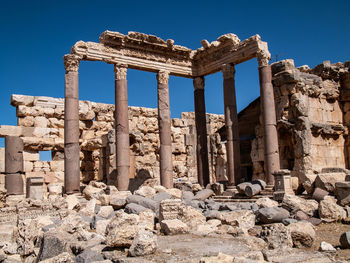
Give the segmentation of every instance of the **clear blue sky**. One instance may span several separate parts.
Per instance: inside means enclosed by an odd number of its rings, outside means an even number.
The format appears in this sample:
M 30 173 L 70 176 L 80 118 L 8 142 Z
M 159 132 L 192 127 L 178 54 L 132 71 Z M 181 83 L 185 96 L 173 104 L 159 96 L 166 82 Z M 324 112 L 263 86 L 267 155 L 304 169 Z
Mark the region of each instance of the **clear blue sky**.
M 325 60 L 333 62 L 350 60 L 350 1 L 231 1 L 144 1 L 102 1 L 68 1 L 64 0 L 46 1 L 32 1 L 2 0 L 0 7 L 0 32 L 1 36 L 0 47 L 0 124 L 9 125 L 16 125 L 15 108 L 9 105 L 11 93 L 41 96 L 64 97 L 64 70 L 62 56 L 70 52 L 70 47 L 80 40 L 98 42 L 99 34 L 106 30 L 118 31 L 125 34 L 129 31 L 136 31 L 156 35 L 164 39 L 174 39 L 175 43 L 194 49 L 200 48 L 202 38 L 212 42 L 220 35 L 231 32 L 243 40 L 255 34 L 260 34 L 261 38 L 269 43 L 269 48 L 273 57 L 278 55 L 280 59 L 293 58 L 297 66 L 308 64 L 311 68 Z M 80 68 L 80 99 L 114 104 L 114 79 L 113 66 L 100 62 L 82 62 Z M 157 107 L 156 78 L 154 73 L 129 70 L 128 77 L 129 105 L 151 107 Z M 259 95 L 257 61 L 253 60 L 236 66 L 236 82 L 238 109 L 241 110 Z M 170 78 L 170 100 L 172 117 L 178 117 L 182 111 L 194 111 L 192 80 L 175 77 Z M 223 114 L 222 75 L 218 73 L 206 78 L 206 102 L 207 112 Z

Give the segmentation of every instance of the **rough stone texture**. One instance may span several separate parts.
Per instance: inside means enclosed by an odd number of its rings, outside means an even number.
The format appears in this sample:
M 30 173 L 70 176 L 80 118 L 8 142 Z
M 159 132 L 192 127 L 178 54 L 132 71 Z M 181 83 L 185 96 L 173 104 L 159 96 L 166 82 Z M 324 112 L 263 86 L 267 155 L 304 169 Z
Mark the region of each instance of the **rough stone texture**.
M 129 249 L 128 254 L 131 256 L 140 256 L 152 254 L 156 251 L 157 247 L 157 237 L 151 231 L 145 230 L 140 230 L 133 241 L 131 246 Z
M 127 214 L 122 211 L 118 211 L 115 218 L 107 225 L 106 232 L 106 245 L 113 247 L 130 247 L 137 233 L 138 229 L 139 216 L 134 214 Z
M 318 210 L 320 219 L 321 219 L 326 222 L 333 222 L 340 221 L 344 218 L 346 217 L 346 213 L 344 209 L 340 206 L 336 204 L 336 201 L 334 197 L 330 196 L 326 196 L 324 200 L 320 201 L 319 209 Z
M 188 225 L 184 223 L 178 219 L 170 219 L 168 220 L 162 220 L 160 224 L 161 224 L 161 229 L 164 234 L 168 235 L 172 235 L 188 233 L 189 231 Z
M 318 206 L 319 206 L 318 202 L 314 200 L 307 200 L 297 196 L 293 195 L 285 195 L 283 199 L 282 206 L 288 210 L 295 213 L 296 212 L 300 210 L 311 216 L 313 216 L 316 212 L 318 210 Z
M 298 248 L 307 247 L 311 247 L 314 241 L 316 234 L 313 226 L 311 223 L 303 221 L 299 221 L 301 222 L 293 223 L 287 226 L 290 231 L 294 246 Z
M 64 131 L 64 99 L 18 95 L 12 95 L 11 104 L 17 108 L 18 126 L 0 125 L 0 138 L 9 135 L 20 136 L 24 143 L 24 166 L 27 177 L 40 176 L 44 177 L 45 183 L 63 183 L 63 175 L 64 167 L 63 163 Z M 101 180 L 106 177 L 111 183 L 115 182 L 115 138 L 108 133 L 113 130 L 114 122 L 114 105 L 84 101 L 79 101 L 80 157 L 81 175 L 81 181 L 87 183 L 92 180 Z M 158 153 L 159 143 L 157 113 L 157 109 L 137 107 L 129 107 L 129 121 L 131 144 L 131 166 L 130 170 L 131 186 L 137 189 L 145 179 L 154 178 L 159 181 L 159 162 Z M 193 112 L 189 113 L 184 112 L 179 119 L 171 120 L 173 176 L 176 179 L 181 178 L 193 182 L 197 182 L 197 175 L 195 145 L 195 117 Z M 214 134 L 224 123 L 223 115 L 206 114 L 207 118 L 208 135 Z M 53 161 L 39 161 L 39 151 L 51 151 Z M 210 157 L 214 160 L 210 165 L 210 172 L 216 173 L 216 159 L 217 151 Z
M 254 213 L 250 210 L 235 210 L 237 211 L 224 212 L 220 212 L 216 214 L 216 218 L 221 221 L 222 224 L 225 224 L 240 228 L 243 232 L 247 232 L 249 229 L 254 227 L 255 225 L 255 217 Z
M 348 232 L 345 232 L 341 235 L 340 240 L 339 239 L 342 248 L 346 249 L 350 248 L 350 231 L 346 231 Z
M 275 223 L 277 224 L 272 224 L 263 226 L 261 232 L 257 235 L 261 238 L 267 243 L 269 249 L 283 248 L 288 247 L 292 247 L 293 245 L 292 237 L 291 236 L 291 232 L 289 228 L 280 223 Z

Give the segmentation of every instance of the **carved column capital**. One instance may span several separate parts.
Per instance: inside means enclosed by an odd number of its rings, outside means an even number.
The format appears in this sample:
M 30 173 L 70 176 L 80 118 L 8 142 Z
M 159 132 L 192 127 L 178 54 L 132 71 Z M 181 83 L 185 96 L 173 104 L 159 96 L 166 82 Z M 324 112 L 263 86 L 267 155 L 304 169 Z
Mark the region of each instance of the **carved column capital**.
M 270 55 L 269 51 L 265 50 L 259 50 L 257 53 L 257 58 L 259 66 L 259 67 L 268 66 L 269 62 L 269 61 L 271 58 L 271 53 Z
M 123 64 L 114 64 L 115 79 L 118 80 L 126 80 L 127 76 L 127 65 Z
M 204 77 L 195 77 L 193 80 L 194 89 L 196 90 L 200 89 L 204 89 L 205 84 L 205 80 Z
M 77 72 L 79 68 L 79 66 L 80 60 L 78 56 L 70 54 L 63 56 L 64 64 L 64 65 L 66 72 Z
M 222 69 L 223 77 L 224 79 L 228 79 L 233 78 L 235 73 L 235 69 L 234 65 L 228 64 L 223 64 Z
M 168 84 L 169 76 L 169 72 L 164 70 L 165 71 L 161 70 L 163 71 L 159 71 L 157 75 L 157 79 L 158 83 L 163 84 Z

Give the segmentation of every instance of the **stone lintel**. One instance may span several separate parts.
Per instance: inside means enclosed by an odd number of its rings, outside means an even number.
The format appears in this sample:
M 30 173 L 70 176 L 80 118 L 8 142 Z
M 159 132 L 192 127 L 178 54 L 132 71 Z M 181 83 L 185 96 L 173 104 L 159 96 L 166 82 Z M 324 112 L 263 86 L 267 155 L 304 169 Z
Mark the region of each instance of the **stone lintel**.
M 141 33 L 131 32 L 127 35 L 116 32 L 107 31 L 101 34 L 100 43 L 79 41 L 72 47 L 71 52 L 82 60 L 101 61 L 112 64 L 127 64 L 128 68 L 142 70 L 151 72 L 168 71 L 170 75 L 192 78 L 199 76 L 203 76 L 220 71 L 223 64 L 238 64 L 258 56 L 261 52 L 268 53 L 267 43 L 262 41 L 259 35 L 253 36 L 241 42 L 234 34 L 227 34 L 220 37 L 215 41 L 196 50 L 192 50 L 182 46 L 174 45 L 173 40 L 167 40 L 165 41 L 158 37 Z

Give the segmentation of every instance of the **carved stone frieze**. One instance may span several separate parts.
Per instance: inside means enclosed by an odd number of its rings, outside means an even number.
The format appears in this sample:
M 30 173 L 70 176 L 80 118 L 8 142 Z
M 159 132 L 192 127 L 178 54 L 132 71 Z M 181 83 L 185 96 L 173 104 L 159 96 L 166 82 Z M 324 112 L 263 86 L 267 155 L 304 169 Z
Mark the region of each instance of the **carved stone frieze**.
M 116 64 L 114 65 L 115 79 L 118 80 L 126 80 L 127 76 L 127 65 L 123 64 Z
M 242 41 L 235 35 L 230 33 L 221 36 L 216 40 L 210 43 L 207 41 L 202 41 L 202 46 L 196 50 L 192 50 L 183 46 L 175 45 L 173 39 L 164 40 L 158 37 L 141 33 L 134 32 L 130 32 L 126 35 L 116 32 L 106 31 L 100 35 L 100 43 L 78 41 L 71 49 L 71 53 L 78 56 L 82 60 L 103 61 L 112 64 L 126 64 L 129 68 L 153 72 L 168 71 L 170 75 L 192 78 L 199 76 L 203 76 L 220 71 L 223 64 L 237 64 L 248 60 L 263 54 L 269 58 L 269 54 L 266 42 L 261 41 L 260 36 L 256 35 Z M 266 59 L 261 62 L 266 64 Z M 264 51 L 264 53 L 259 52 Z
M 169 76 L 169 72 L 167 71 L 160 71 L 157 75 L 157 79 L 158 83 L 163 84 L 168 84 Z
M 63 56 L 64 61 L 64 65 L 66 72 L 70 72 L 72 71 L 77 72 L 79 68 L 79 66 L 80 60 L 78 56 L 70 54 Z
M 200 89 L 204 89 L 205 85 L 205 81 L 204 77 L 198 77 L 194 78 L 193 82 L 194 88 L 195 90 Z

